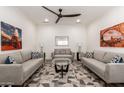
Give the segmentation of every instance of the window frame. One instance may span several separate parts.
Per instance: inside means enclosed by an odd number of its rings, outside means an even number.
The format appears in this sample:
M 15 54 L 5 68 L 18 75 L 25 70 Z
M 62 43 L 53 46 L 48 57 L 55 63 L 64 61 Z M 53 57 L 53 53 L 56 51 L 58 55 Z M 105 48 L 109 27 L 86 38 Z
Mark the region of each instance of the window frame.
M 55 36 L 55 45 L 58 46 L 69 46 L 69 36 Z M 64 39 L 67 40 L 67 45 L 60 45 L 58 44 L 58 40 L 62 38 L 66 38 Z M 62 41 L 62 40 L 61 39 L 61 41 Z M 64 40 L 63 39 L 63 41 L 64 41 Z

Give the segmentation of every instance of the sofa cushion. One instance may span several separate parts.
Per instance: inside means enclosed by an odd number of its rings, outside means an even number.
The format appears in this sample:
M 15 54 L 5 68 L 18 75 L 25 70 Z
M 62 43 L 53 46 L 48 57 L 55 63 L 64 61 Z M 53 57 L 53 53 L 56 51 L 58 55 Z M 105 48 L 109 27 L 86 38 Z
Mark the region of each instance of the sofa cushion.
M 55 49 L 54 52 L 54 54 L 59 54 L 60 53 L 59 49 Z
M 63 54 L 61 55 L 65 54 L 70 55 L 71 54 L 71 50 L 67 48 L 63 49 L 55 49 L 54 52 L 55 56 L 57 54 Z
M 27 50 L 23 50 L 25 51 L 21 51 L 21 53 L 23 61 L 24 62 L 30 59 L 31 59 L 31 51 Z
M 83 57 L 83 59 L 86 65 L 89 66 L 90 69 L 95 70 L 93 71 L 97 73 L 95 74 L 98 74 L 104 76 L 105 68 L 106 64 L 97 60 L 91 58 L 87 58 Z
M 71 50 L 69 49 L 64 50 L 66 51 L 66 54 L 70 55 L 71 54 Z
M 63 49 L 62 48 L 59 52 L 59 54 L 66 54 L 66 51 Z
M 105 53 L 106 52 L 102 51 L 95 50 L 94 53 L 94 59 L 98 60 L 99 61 L 103 61 L 104 55 L 105 57 Z
M 27 61 L 22 64 L 24 72 L 24 78 L 25 80 L 31 76 L 37 69 L 41 66 L 42 62 L 43 59 L 41 58 L 37 59 L 32 59 Z
M 16 52 L 14 53 L 2 54 L 0 54 L 0 64 L 4 64 L 7 57 L 10 56 L 15 59 L 16 63 L 20 63 L 19 64 L 23 62 L 22 56 L 21 56 L 20 52 Z
M 119 55 L 117 53 L 107 52 L 106 53 L 102 61 L 106 63 L 110 63 L 110 62 L 114 56 Z
M 58 58 L 72 58 L 72 55 L 56 55 L 53 57 Z

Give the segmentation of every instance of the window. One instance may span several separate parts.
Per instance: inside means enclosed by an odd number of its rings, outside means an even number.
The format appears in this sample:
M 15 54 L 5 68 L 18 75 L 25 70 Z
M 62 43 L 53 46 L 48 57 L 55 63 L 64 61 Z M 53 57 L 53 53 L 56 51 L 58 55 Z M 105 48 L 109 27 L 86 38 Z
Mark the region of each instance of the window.
M 56 46 L 68 46 L 69 44 L 69 37 L 67 36 L 56 36 L 55 38 L 55 42 Z

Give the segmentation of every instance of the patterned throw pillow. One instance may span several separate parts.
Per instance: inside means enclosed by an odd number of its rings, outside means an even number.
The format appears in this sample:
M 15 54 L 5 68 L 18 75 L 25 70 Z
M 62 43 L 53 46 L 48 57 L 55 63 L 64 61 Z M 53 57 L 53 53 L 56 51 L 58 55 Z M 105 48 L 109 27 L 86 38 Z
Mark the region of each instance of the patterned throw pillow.
M 9 56 L 8 56 L 5 62 L 5 64 L 15 64 L 16 63 L 15 59 Z
M 117 55 L 115 56 L 114 56 L 110 62 L 113 63 L 123 63 L 123 58 Z
M 40 57 L 42 57 L 42 53 L 38 52 L 32 52 L 31 55 L 32 59 L 42 58 Z
M 94 57 L 94 53 L 92 52 L 86 52 L 84 56 L 88 58 L 93 58 Z

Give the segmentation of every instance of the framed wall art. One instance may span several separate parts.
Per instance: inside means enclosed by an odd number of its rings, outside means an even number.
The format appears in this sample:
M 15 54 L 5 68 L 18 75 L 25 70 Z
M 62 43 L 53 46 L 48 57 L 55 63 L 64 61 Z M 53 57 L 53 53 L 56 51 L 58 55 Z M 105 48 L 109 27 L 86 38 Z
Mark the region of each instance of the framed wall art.
M 22 49 L 22 30 L 20 28 L 16 27 L 4 22 L 1 22 L 1 51 L 14 50 Z
M 110 27 L 100 31 L 100 46 L 103 47 L 124 47 L 124 23 L 119 23 L 121 24 L 118 24 L 114 26 Z

